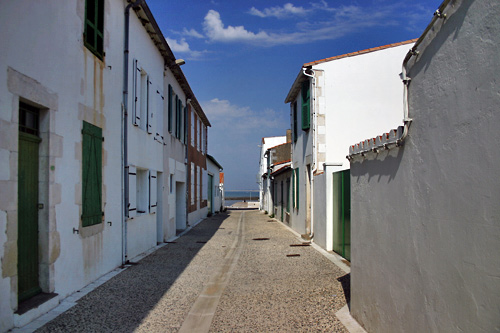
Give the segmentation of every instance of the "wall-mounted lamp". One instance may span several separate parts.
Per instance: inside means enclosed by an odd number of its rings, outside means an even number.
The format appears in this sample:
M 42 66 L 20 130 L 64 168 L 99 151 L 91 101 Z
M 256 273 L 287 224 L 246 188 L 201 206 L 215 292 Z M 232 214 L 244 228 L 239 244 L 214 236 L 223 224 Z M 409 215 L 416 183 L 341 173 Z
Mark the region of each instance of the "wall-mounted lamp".
M 176 61 L 175 59 L 175 63 L 180 66 L 184 65 L 185 64 L 185 60 L 181 59 L 177 59 Z

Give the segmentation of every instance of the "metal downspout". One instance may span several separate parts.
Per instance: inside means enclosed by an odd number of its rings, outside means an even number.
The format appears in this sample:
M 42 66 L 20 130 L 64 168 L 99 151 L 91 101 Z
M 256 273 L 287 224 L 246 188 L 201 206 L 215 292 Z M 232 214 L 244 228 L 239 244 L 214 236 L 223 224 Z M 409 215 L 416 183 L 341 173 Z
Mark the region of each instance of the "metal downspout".
M 311 208 L 310 217 L 310 228 L 309 233 L 306 238 L 312 242 L 314 235 L 314 173 L 317 169 L 316 164 L 316 147 L 317 145 L 315 125 L 316 124 L 315 117 L 315 106 L 314 108 L 315 100 L 315 91 L 316 83 L 315 70 L 311 69 L 312 73 L 311 75 L 306 72 L 307 68 L 303 68 L 303 74 L 308 77 L 312 78 L 311 97 L 312 101 L 311 106 L 312 114 L 313 122 L 312 120 L 313 140 L 313 152 L 312 156 L 313 160 L 312 167 L 309 171 L 310 173 L 308 176 L 311 184 L 310 187 L 310 204 Z M 307 204 L 307 198 L 306 201 Z
M 123 182 L 122 221 L 122 264 L 124 264 L 128 261 L 127 254 L 127 220 L 129 216 L 128 206 L 129 202 L 129 194 L 128 151 L 128 74 L 129 44 L 129 26 L 130 8 L 135 7 L 141 4 L 144 0 L 139 0 L 128 4 L 125 9 L 124 38 L 124 54 L 123 77 L 123 98 L 122 103 L 123 121 L 122 125 L 123 129 L 122 146 L 122 162 Z

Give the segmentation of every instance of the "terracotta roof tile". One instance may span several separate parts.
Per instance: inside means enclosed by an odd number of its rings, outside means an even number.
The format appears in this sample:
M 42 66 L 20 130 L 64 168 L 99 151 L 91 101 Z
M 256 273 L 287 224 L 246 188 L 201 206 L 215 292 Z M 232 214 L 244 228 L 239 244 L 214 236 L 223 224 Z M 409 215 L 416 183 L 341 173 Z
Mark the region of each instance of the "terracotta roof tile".
M 307 63 L 304 64 L 303 67 L 308 67 L 316 65 L 322 63 L 330 61 L 344 58 L 372 52 L 389 48 L 408 44 L 413 43 L 417 41 L 417 39 L 413 39 L 409 40 L 385 45 L 371 48 L 363 50 L 353 52 L 345 54 L 327 58 Z

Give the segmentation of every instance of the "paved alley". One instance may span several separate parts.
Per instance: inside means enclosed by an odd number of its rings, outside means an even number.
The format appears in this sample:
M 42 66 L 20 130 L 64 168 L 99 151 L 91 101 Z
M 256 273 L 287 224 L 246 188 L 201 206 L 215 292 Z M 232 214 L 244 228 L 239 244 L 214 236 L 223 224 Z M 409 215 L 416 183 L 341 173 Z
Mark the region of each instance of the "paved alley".
M 345 305 L 349 287 L 348 275 L 311 246 L 304 246 L 297 236 L 280 223 L 255 210 L 234 210 L 207 218 L 187 233 L 131 266 L 83 297 L 71 308 L 41 328 L 36 332 L 253 332 L 347 332 L 335 315 Z

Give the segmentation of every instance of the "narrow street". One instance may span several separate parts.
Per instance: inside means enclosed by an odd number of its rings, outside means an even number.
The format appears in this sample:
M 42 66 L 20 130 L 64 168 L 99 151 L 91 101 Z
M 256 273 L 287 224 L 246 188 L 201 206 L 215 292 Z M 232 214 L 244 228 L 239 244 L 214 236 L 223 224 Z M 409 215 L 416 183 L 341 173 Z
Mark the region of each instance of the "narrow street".
M 349 287 L 348 275 L 311 246 L 304 246 L 297 236 L 280 223 L 255 210 L 234 210 L 209 217 L 182 236 L 141 260 L 78 300 L 74 306 L 42 327 L 36 332 L 256 332 L 309 332 L 313 331 L 336 332 L 347 332 L 335 315 L 346 303 Z

